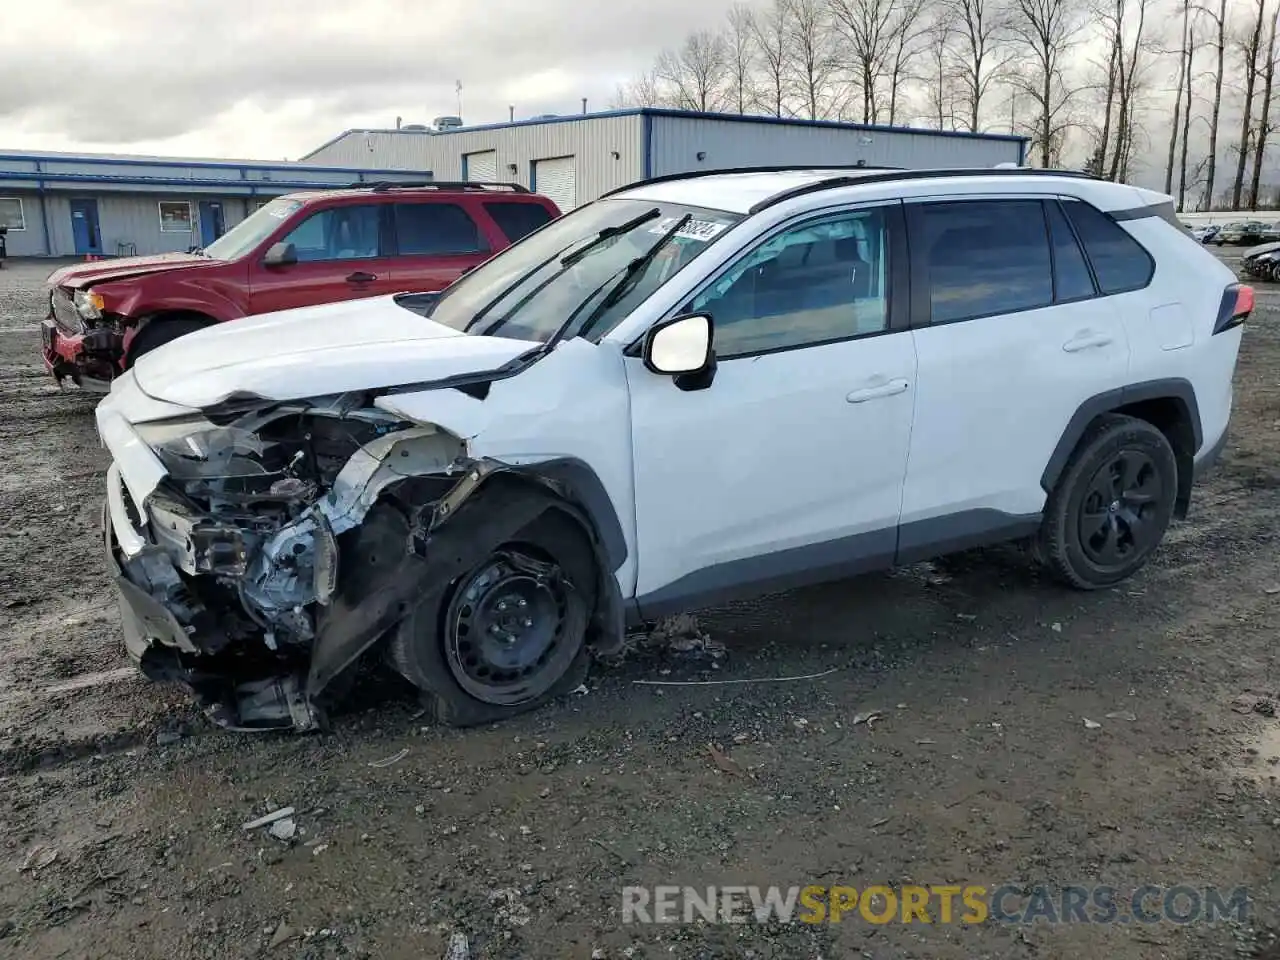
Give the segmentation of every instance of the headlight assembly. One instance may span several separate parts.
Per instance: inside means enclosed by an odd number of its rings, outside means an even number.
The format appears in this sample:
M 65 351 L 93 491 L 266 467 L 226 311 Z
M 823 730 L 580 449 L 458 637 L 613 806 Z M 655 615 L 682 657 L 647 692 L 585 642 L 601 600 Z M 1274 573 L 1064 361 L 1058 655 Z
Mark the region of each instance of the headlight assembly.
M 269 472 L 260 459 L 265 447 L 255 433 L 232 426 L 218 426 L 199 416 L 194 416 L 137 425 L 134 430 L 152 448 L 172 477 L 178 480 L 262 476 Z
M 101 294 L 85 290 L 76 290 L 73 296 L 73 303 L 80 316 L 85 319 L 101 319 L 105 301 Z

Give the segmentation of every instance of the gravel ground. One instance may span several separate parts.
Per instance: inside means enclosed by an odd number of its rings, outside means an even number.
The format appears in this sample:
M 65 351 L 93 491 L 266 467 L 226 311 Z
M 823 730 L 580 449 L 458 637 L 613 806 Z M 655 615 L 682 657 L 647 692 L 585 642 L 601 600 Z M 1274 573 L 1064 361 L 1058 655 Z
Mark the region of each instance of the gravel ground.
M 1276 871 L 1280 860 L 1276 630 L 1280 601 L 1280 290 L 1262 289 L 1239 366 L 1232 440 L 1223 461 L 1147 571 L 1119 589 L 1085 596 L 1045 583 L 1014 548 L 999 548 L 715 611 L 700 618 L 712 645 L 652 644 L 595 669 L 587 693 L 499 727 L 460 732 L 425 726 L 405 688 L 380 676 L 361 683 L 351 708 L 327 736 L 239 736 L 213 730 L 179 690 L 142 683 L 127 666 L 103 573 L 97 515 L 105 457 L 93 434 L 91 396 L 57 389 L 41 370 L 36 329 L 46 264 L 9 263 L 0 278 L 0 955 L 13 958 L 444 957 L 454 934 L 466 934 L 472 958 L 705 957 L 810 958 L 1279 958 Z M 629 885 L 977 884 L 1248 887 L 1253 900 L 1247 922 L 1128 924 L 924 924 L 622 925 L 620 888 Z M 296 808 L 297 834 L 287 843 L 241 824 L 285 804 Z M 818 680 L 748 685 L 650 686 L 635 681 L 763 678 L 828 672 Z

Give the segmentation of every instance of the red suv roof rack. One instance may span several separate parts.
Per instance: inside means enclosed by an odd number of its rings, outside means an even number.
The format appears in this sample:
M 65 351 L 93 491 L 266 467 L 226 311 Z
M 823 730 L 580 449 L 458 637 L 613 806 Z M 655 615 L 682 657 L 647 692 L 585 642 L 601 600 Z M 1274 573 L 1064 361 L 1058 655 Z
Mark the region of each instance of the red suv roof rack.
M 516 183 L 466 181 L 361 181 L 350 183 L 338 189 L 369 189 L 375 192 L 386 192 L 393 189 L 417 189 L 432 188 L 440 190 L 504 190 L 516 193 L 529 193 L 528 188 Z

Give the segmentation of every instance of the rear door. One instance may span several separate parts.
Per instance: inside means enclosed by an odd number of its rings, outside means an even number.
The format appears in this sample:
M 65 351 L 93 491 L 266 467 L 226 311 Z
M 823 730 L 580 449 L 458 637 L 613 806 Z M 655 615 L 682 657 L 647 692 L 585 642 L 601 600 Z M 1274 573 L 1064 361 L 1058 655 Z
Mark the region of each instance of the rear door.
M 294 244 L 298 262 L 271 268 L 258 261 L 252 265 L 250 273 L 250 311 L 255 314 L 323 303 L 374 296 L 396 291 L 390 252 L 388 204 L 341 204 L 313 211 L 277 241 Z
M 1046 503 L 1041 477 L 1069 422 L 1084 401 L 1128 382 L 1129 346 L 1121 313 L 1102 297 L 1067 216 L 1055 198 L 993 197 L 906 204 L 912 260 L 912 317 L 918 364 L 918 390 L 903 504 L 900 560 L 928 554 L 940 545 L 952 548 L 1029 532 Z
M 426 292 L 441 290 L 467 271 L 483 262 L 499 244 L 494 244 L 465 205 L 455 199 L 427 198 L 401 200 L 392 205 L 395 243 L 397 251 L 394 267 L 394 288 L 399 291 Z

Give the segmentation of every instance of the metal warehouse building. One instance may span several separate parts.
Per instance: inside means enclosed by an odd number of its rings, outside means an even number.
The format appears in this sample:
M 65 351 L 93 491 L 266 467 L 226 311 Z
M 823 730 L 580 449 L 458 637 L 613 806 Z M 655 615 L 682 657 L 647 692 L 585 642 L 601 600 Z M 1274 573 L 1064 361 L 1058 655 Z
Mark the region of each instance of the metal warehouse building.
M 138 255 L 182 251 L 208 244 L 272 197 L 293 191 L 345 185 L 356 181 L 430 179 L 429 168 L 420 168 L 412 177 L 403 170 L 383 171 L 353 166 L 189 160 L 176 158 L 105 155 L 81 155 L 0 151 L 0 227 L 7 227 L 7 251 L 10 256 Z
M 552 198 L 564 211 L 590 201 L 607 191 L 644 178 L 701 169 L 756 165 L 867 163 L 910 168 L 991 166 L 1023 162 L 1026 138 L 1010 135 L 982 134 L 644 108 L 449 129 L 348 130 L 301 159 L 305 162 L 401 170 L 432 170 L 440 180 L 490 180 L 518 182 Z

